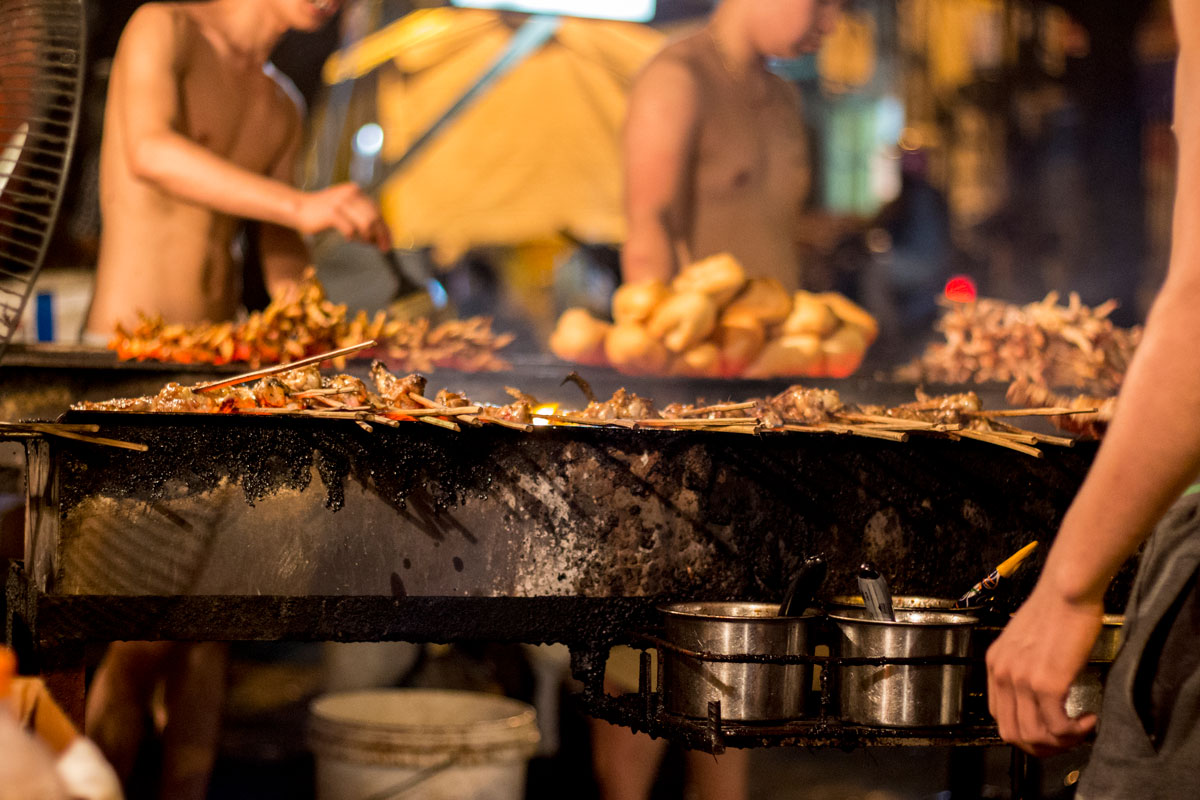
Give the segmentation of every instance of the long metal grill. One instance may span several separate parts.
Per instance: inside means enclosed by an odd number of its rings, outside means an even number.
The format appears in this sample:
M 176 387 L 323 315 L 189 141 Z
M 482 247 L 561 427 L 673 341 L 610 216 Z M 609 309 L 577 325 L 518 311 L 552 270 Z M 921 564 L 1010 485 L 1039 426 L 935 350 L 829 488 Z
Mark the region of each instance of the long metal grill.
M 43 262 L 58 212 L 78 125 L 84 63 L 84 30 L 81 0 L 0 0 L 0 359 L 19 322 Z

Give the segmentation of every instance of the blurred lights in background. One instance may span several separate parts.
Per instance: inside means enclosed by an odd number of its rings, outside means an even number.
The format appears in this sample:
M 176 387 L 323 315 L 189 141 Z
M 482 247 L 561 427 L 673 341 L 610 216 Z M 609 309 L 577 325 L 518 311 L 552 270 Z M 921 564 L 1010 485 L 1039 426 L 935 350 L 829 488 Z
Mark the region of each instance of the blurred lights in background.
M 373 158 L 379 154 L 382 149 L 384 138 L 384 132 L 381 126 L 375 123 L 368 123 L 359 128 L 354 138 L 354 149 L 356 155 L 366 158 Z
M 970 303 L 977 299 L 977 288 L 975 282 L 970 277 L 963 275 L 957 275 L 950 278 L 947 282 L 944 291 L 945 298 L 952 302 Z
M 453 5 L 463 7 L 505 10 L 541 14 L 562 15 L 626 21 L 646 22 L 654 18 L 656 7 L 656 0 L 452 0 Z

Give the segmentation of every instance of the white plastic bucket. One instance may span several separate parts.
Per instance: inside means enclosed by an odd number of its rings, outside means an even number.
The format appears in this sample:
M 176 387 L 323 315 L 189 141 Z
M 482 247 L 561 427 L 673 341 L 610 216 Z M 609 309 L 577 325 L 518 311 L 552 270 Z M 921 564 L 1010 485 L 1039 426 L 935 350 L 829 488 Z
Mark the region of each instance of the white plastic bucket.
M 527 762 L 535 751 L 539 737 L 534 708 L 524 703 L 499 696 L 473 692 L 439 690 L 391 689 L 328 694 L 315 699 L 310 707 L 309 743 L 316 757 L 316 800 L 520 800 L 524 797 Z

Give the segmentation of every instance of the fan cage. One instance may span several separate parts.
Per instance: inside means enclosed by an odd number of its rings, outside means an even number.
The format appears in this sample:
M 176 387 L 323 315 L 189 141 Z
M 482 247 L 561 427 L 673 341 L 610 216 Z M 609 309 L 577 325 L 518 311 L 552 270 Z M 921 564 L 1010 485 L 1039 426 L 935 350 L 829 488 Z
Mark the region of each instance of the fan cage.
M 46 255 L 60 207 L 78 128 L 85 62 L 85 43 L 82 0 L 0 0 L 0 360 L 18 327 Z

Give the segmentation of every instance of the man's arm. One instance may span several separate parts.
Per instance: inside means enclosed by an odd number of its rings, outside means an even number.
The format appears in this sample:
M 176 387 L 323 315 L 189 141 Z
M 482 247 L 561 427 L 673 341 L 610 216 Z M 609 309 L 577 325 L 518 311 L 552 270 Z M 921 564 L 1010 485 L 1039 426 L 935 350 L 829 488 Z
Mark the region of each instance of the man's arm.
M 674 217 L 681 197 L 690 180 L 698 111 L 698 89 L 694 77 L 683 64 L 667 58 L 650 63 L 631 91 L 624 136 L 627 236 L 622 253 L 623 281 L 630 282 L 654 278 L 668 282 L 678 269 L 675 245 L 681 234 L 680 221 Z
M 125 139 L 125 154 L 133 174 L 170 194 L 226 214 L 282 225 L 308 235 L 332 228 L 348 237 L 371 241 L 383 247 L 379 217 L 374 205 L 353 185 L 347 184 L 312 193 L 304 193 L 284 182 L 246 170 L 217 155 L 180 133 L 179 72 L 182 22 L 173 10 L 157 4 L 145 4 L 134 14 L 121 37 L 110 92 L 110 102 L 116 102 Z
M 1116 570 L 1134 552 L 1172 502 L 1200 471 L 1200 315 L 1195 310 L 1200 307 L 1200 6 L 1191 0 L 1172 3 L 1181 45 L 1175 97 L 1175 127 L 1179 152 L 1171 260 L 1166 280 L 1147 320 L 1144 336 L 1121 390 L 1118 410 L 1088 476 L 1066 516 L 1035 589 L 988 653 L 989 705 L 1004 738 L 1039 756 L 1074 744 L 1096 724 L 1094 716 L 1071 721 L 1063 707 L 1069 685 L 1083 666 L 1100 626 L 1103 595 Z

